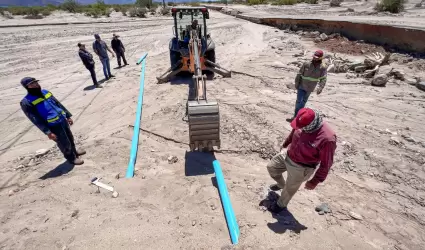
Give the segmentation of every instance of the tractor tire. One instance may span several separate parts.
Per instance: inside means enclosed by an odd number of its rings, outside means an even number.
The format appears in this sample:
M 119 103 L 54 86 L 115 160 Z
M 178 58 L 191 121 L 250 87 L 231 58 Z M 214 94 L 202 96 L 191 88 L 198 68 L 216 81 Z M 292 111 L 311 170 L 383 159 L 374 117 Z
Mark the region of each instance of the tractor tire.
M 170 61 L 171 67 L 173 67 L 178 64 L 181 60 L 182 59 L 181 54 L 180 52 L 172 51 L 170 51 Z
M 205 56 L 206 59 L 214 63 L 216 63 L 215 52 L 214 48 L 213 50 L 206 51 Z M 214 77 L 214 72 L 207 70 L 205 70 L 205 74 L 206 74 L 208 80 L 212 80 Z M 210 65 L 207 66 L 213 68 L 215 67 L 211 65 Z

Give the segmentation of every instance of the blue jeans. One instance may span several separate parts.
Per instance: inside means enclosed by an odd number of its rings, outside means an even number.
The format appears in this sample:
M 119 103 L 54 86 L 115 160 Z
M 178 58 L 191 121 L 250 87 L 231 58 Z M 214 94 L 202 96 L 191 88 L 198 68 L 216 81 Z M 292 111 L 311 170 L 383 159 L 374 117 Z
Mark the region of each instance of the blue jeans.
M 110 65 L 109 58 L 104 58 L 100 59 L 103 66 L 103 70 L 105 78 L 107 79 L 112 76 L 110 69 Z
M 299 110 L 305 107 L 306 102 L 307 102 L 309 97 L 311 93 L 299 88 L 297 91 L 297 98 L 295 108 L 295 112 L 294 117 L 296 116 Z

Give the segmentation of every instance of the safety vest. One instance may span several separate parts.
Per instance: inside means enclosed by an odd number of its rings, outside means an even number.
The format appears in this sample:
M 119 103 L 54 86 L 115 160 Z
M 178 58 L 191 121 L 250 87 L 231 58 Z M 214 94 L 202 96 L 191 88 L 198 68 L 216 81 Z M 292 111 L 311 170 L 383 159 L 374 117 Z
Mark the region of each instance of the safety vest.
M 25 98 L 26 99 L 36 108 L 40 116 L 45 119 L 48 123 L 53 125 L 54 124 L 60 123 L 65 117 L 65 112 L 59 107 L 56 104 L 51 98 L 52 94 L 48 91 L 43 89 L 42 93 L 44 96 L 44 98 L 27 94 Z

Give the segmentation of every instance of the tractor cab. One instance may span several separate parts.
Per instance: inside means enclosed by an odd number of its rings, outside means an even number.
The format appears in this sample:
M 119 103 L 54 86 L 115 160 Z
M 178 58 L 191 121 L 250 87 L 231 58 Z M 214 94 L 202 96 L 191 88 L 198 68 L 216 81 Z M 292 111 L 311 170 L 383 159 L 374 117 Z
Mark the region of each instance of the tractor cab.
M 206 19 L 209 19 L 209 13 L 207 8 L 203 7 L 175 7 L 171 9 L 171 11 L 174 21 L 173 32 L 173 37 L 170 42 L 170 59 L 171 67 L 175 67 L 182 57 L 187 57 L 189 54 L 189 42 L 191 38 L 192 31 L 196 29 L 196 33 L 201 43 L 201 48 L 200 53 L 202 57 L 207 53 L 212 55 L 208 55 L 215 63 L 215 51 L 214 53 L 215 46 L 208 32 L 207 27 Z
M 202 40 L 206 40 L 207 36 L 207 30 L 206 19 L 209 19 L 209 13 L 207 8 L 201 7 L 175 7 L 177 8 L 172 8 L 171 12 L 174 19 L 174 28 L 173 32 L 175 37 L 178 41 L 188 41 L 190 38 L 190 31 L 193 29 L 197 29 L 198 33 L 198 37 L 202 39 Z

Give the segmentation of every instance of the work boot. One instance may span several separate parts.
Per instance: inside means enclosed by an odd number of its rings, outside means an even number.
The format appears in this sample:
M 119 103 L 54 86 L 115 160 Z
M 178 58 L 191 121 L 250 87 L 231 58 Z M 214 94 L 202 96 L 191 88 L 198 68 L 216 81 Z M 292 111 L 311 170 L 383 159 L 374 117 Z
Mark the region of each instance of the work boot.
M 278 184 L 273 184 L 269 186 L 269 189 L 273 191 L 278 191 L 282 189 Z
M 111 74 L 109 77 L 109 79 L 113 77 L 115 77 L 115 76 Z
M 84 160 L 80 159 L 81 158 L 77 158 L 71 163 L 75 165 L 80 165 L 84 164 Z
M 86 151 L 83 149 L 77 149 L 76 152 L 77 156 L 80 156 L 86 154 Z

